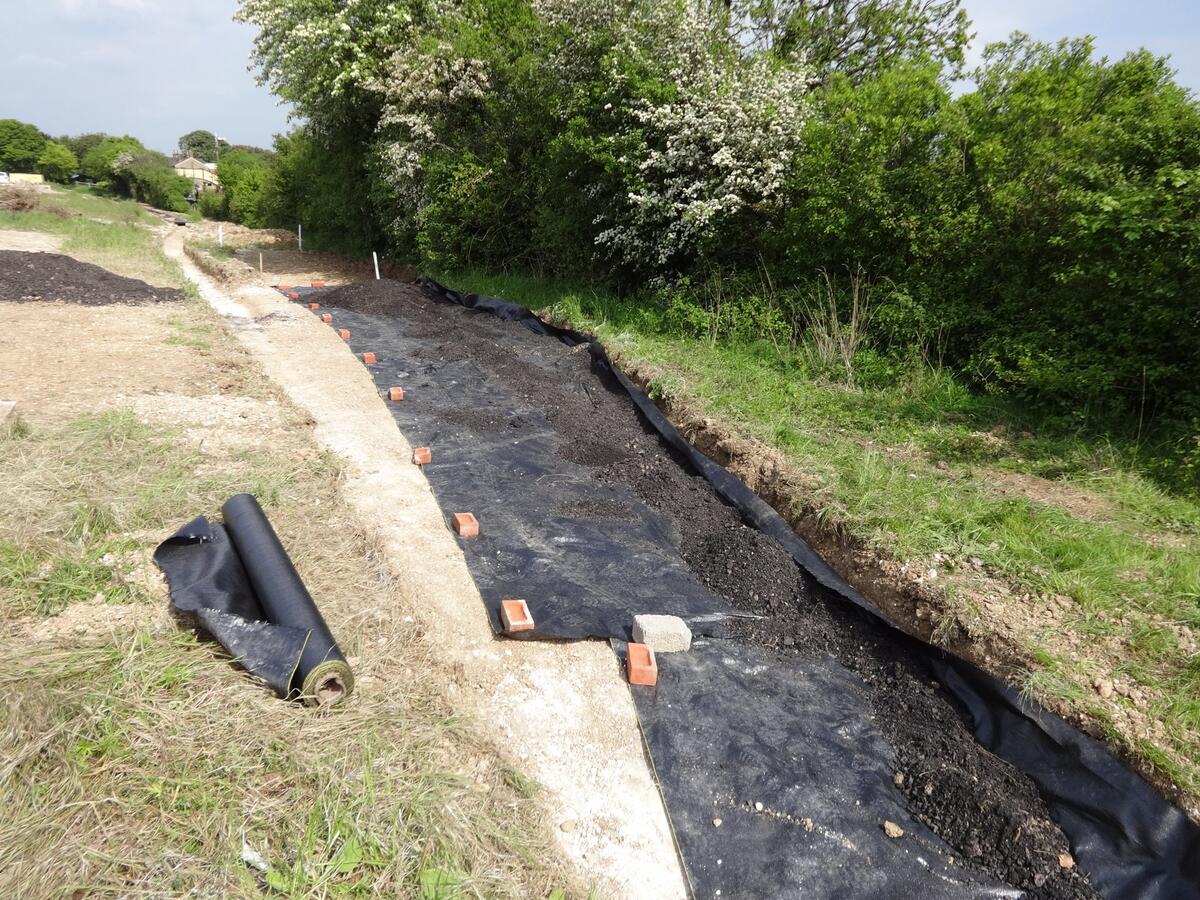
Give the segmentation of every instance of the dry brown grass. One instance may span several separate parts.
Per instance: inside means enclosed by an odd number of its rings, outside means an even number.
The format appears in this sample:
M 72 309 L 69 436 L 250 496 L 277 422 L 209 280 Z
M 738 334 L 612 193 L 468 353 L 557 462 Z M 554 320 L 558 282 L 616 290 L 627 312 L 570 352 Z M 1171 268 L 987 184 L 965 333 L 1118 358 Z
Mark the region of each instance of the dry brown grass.
M 549 876 L 528 863 L 542 853 L 528 844 L 533 808 L 499 759 L 453 723 L 426 676 L 432 666 L 420 637 L 396 613 L 397 592 L 337 496 L 337 469 L 297 439 L 269 453 L 241 453 L 216 461 L 121 412 L 74 422 L 58 433 L 16 433 L 2 442 L 8 480 L 1 528 L 8 547 L 38 546 L 30 582 L 6 564 L 2 606 L 13 630 L 29 623 L 29 613 L 63 611 L 94 596 L 145 610 L 143 623 L 112 638 L 102 629 L 9 643 L 0 652 L 0 688 L 11 701 L 0 715 L 0 782 L 5 785 L 0 827 L 0 891 L 6 896 L 55 896 L 77 890 L 178 895 L 202 887 L 223 896 L 257 894 L 265 882 L 291 895 L 405 894 L 429 871 L 452 871 L 481 894 L 519 896 L 545 891 Z M 249 488 L 262 497 L 301 570 L 354 663 L 360 689 L 346 708 L 324 714 L 279 701 L 160 613 L 165 603 L 133 577 L 157 538 L 193 512 L 214 513 L 224 494 Z M 243 840 L 270 863 L 266 874 L 241 862 Z M 74 583 L 63 573 L 87 573 Z
M 567 880 L 555 862 L 529 784 L 451 715 L 439 689 L 438 664 L 404 612 L 403 599 L 340 497 L 338 467 L 312 445 L 303 418 L 289 409 L 270 427 L 251 418 L 241 427 L 203 413 L 203 398 L 188 398 L 171 417 L 176 429 L 148 424 L 122 409 L 33 429 L 18 423 L 0 437 L 0 615 L 10 636 L 0 654 L 0 896 L 260 896 L 266 891 L 290 896 L 541 897 Z M 179 628 L 165 613 L 166 599 L 147 574 L 152 547 L 188 516 L 216 513 L 223 498 L 242 489 L 257 493 L 355 669 L 357 688 L 349 703 L 325 712 L 281 702 L 220 654 L 219 648 Z M 238 428 L 253 442 L 217 440 L 214 429 Z M 261 855 L 266 870 L 242 859 L 247 849 Z M 228 339 L 215 328 L 201 339 L 217 344 Z M 147 402 L 166 406 L 172 396 L 154 395 Z
M 0 186 L 0 210 L 15 212 L 28 212 L 36 210 L 65 218 L 78 215 L 58 204 L 45 202 L 39 192 L 31 188 L 12 185 Z

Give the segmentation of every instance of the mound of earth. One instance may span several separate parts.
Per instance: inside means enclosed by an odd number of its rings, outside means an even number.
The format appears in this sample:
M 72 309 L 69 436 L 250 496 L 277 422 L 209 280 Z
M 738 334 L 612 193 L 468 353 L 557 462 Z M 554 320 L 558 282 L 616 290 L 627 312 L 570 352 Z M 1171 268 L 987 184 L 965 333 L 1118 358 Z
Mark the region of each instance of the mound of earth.
M 138 305 L 181 300 L 184 293 L 177 289 L 154 286 L 139 280 L 116 275 L 98 266 L 63 255 L 53 253 L 0 250 L 0 301 L 28 302 L 55 301 L 87 305 L 124 304 Z
M 427 299 L 421 290 L 415 286 L 387 279 L 372 281 L 357 282 L 324 291 L 321 300 L 323 304 L 366 314 L 392 316 L 402 315 L 409 309 L 414 298 Z

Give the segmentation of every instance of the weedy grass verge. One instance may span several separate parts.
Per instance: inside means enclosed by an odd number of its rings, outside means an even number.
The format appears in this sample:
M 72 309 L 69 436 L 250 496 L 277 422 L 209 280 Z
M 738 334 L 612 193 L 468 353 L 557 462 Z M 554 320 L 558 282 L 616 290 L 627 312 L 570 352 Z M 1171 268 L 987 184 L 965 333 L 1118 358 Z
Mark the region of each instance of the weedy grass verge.
M 714 422 L 724 434 L 750 440 L 782 461 L 781 480 L 794 487 L 783 513 L 866 548 L 903 581 L 940 600 L 929 636 L 936 641 L 982 646 L 1030 694 L 1110 739 L 1200 817 L 1200 501 L 1165 489 L 1140 470 L 1136 443 L 1098 435 L 996 397 L 972 393 L 947 370 L 914 359 L 865 384 L 846 385 L 806 366 L 803 348 L 789 354 L 769 342 L 719 342 L 681 335 L 654 304 L 568 283 L 464 270 L 441 278 L 455 288 L 503 297 L 595 334 L 628 371 L 639 373 L 653 395 L 694 423 Z

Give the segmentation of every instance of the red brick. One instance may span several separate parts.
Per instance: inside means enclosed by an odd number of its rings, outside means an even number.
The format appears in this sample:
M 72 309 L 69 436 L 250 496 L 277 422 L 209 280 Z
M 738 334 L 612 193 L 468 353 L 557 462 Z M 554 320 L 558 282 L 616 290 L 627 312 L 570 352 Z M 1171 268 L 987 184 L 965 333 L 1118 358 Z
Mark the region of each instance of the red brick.
M 332 324 L 333 318 L 331 314 L 326 313 L 321 316 L 321 321 L 327 324 Z
M 313 311 L 317 311 L 320 307 L 320 303 L 308 303 L 308 308 Z
M 627 648 L 627 671 L 629 684 L 654 686 L 657 681 L 657 666 L 654 651 L 646 645 L 637 643 L 628 643 Z
M 300 294 L 295 292 L 288 292 L 286 295 L 288 299 L 293 300 L 300 300 Z
M 393 401 L 400 401 L 404 400 L 404 391 L 402 387 L 394 386 L 389 389 L 389 399 Z
M 505 633 L 514 633 L 533 630 L 535 623 L 525 600 L 521 599 L 511 598 L 501 600 L 501 618 Z
M 346 341 L 349 341 L 351 337 L 351 332 L 345 329 L 341 329 L 337 332 L 341 338 Z
M 322 281 L 315 281 L 311 283 L 311 287 L 315 289 L 324 288 L 326 285 L 326 283 Z
M 456 533 L 463 537 L 476 537 L 480 532 L 479 523 L 475 516 L 469 512 L 453 513 L 452 520 L 453 527 Z
M 377 362 L 377 358 L 375 352 L 364 352 L 363 355 L 363 362 L 368 365 L 372 365 Z
M 431 449 L 427 447 L 414 448 L 412 460 L 415 465 L 424 465 L 431 462 Z

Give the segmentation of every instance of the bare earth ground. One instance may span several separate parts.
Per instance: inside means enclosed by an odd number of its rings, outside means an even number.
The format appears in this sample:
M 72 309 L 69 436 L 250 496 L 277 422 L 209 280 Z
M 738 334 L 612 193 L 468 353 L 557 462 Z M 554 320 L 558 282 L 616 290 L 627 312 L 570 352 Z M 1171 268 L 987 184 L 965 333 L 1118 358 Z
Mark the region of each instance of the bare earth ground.
M 149 557 L 166 529 L 127 534 L 139 548 L 102 561 L 114 583 L 136 586 L 131 602 L 114 602 L 103 595 L 66 604 L 57 615 L 25 614 L 18 605 L 0 604 L 0 617 L 14 637 L 0 652 L 0 680 L 8 695 L 0 727 L 0 895 L 7 896 L 261 896 L 264 877 L 237 855 L 246 843 L 299 895 L 329 891 L 328 857 L 349 838 L 344 820 L 326 837 L 321 812 L 349 815 L 381 847 L 405 845 L 419 806 L 397 810 L 390 796 L 373 800 L 354 767 L 374 765 L 383 790 L 392 777 L 417 777 L 469 840 L 486 842 L 494 837 L 471 834 L 471 811 L 500 804 L 511 826 L 525 831 L 531 852 L 544 845 L 542 816 L 510 786 L 511 771 L 499 754 L 462 729 L 447 733 L 429 725 L 449 717 L 454 705 L 428 708 L 434 684 L 459 666 L 431 649 L 398 589 L 339 489 L 339 469 L 312 440 L 311 422 L 258 369 L 207 308 L 193 300 L 141 306 L 2 303 L 6 325 L 0 332 L 0 384 L 30 434 L 7 452 L 24 466 L 25 479 L 6 479 L 0 488 L 4 540 L 23 548 L 61 533 L 77 509 L 104 508 L 122 487 L 135 494 L 159 488 L 157 468 L 108 468 L 99 456 L 43 458 L 40 467 L 26 465 L 40 444 L 79 417 L 134 414 L 141 422 L 182 438 L 179 463 L 192 468 L 179 496 L 167 497 L 168 519 L 215 511 L 208 493 L 260 489 L 272 496 L 277 526 L 357 673 L 353 702 L 328 717 L 274 699 L 204 645 L 186 641 L 167 611 L 165 582 Z M 511 854 L 486 874 L 530 897 L 564 881 L 552 862 L 541 871 Z M 381 871 L 372 883 L 391 893 L 416 880 L 413 872 Z M 83 666 L 76 689 L 62 686 L 66 664 Z M 427 765 L 448 766 L 459 780 L 443 783 Z M 101 673 L 116 664 L 124 681 L 111 689 Z M 93 746 L 82 737 L 94 728 L 108 729 L 106 741 Z M 451 538 L 439 534 L 447 558 L 458 554 Z M 222 777 L 207 790 L 199 786 L 215 772 Z M 308 880 L 312 871 L 324 880 L 321 891 Z M 129 483 L 115 487 L 105 476 L 125 477 Z M 333 769 L 323 748 L 337 748 Z M 579 829 L 598 828 L 599 814 Z
M 76 305 L 46 303 L 38 304 L 12 304 L 5 307 L 6 327 L 0 331 L 0 384 L 4 385 L 5 399 L 17 401 L 21 416 L 34 425 L 51 424 L 80 414 L 124 406 L 148 396 L 156 398 L 147 405 L 157 409 L 182 397 L 203 398 L 210 409 L 221 410 L 223 392 L 235 390 L 261 395 L 263 390 L 245 380 L 243 364 L 230 346 L 212 346 L 198 353 L 196 332 L 205 327 L 205 320 L 191 304 L 169 304 L 121 307 L 121 315 L 112 315 L 112 308 L 87 308 Z
M 547 813 L 562 847 L 601 896 L 683 897 L 685 890 L 661 800 L 646 765 L 634 710 L 616 658 L 606 644 L 587 642 L 563 645 L 496 641 L 460 551 L 420 470 L 409 463 L 411 452 L 366 371 L 331 329 L 251 276 L 225 293 L 182 253 L 183 234 L 170 233 L 164 246 L 266 372 L 315 423 L 315 440 L 345 464 L 342 493 L 358 515 L 400 591 L 401 605 L 415 616 L 434 650 L 432 661 L 452 705 L 509 754 L 520 769 L 546 788 Z M 292 283 L 330 279 L 327 272 L 275 272 L 277 278 Z M 275 262 L 294 262 L 295 256 L 280 256 Z
M 236 281 L 275 284 L 307 285 L 316 280 L 335 285 L 371 278 L 374 274 L 372 261 L 368 259 L 353 259 L 329 253 L 307 251 L 302 253 L 297 250 L 295 234 L 287 231 L 250 229 L 240 225 L 204 220 L 188 225 L 188 237 L 211 241 L 218 240 L 218 226 L 235 262 L 229 268 L 238 275 Z M 382 276 L 412 280 L 411 268 L 381 260 L 380 267 Z M 260 263 L 265 274 L 261 279 L 258 274 Z
M 4 229 L 0 229 L 0 250 L 6 250 L 30 252 L 58 252 L 62 243 L 62 238 L 57 235 L 35 232 Z

